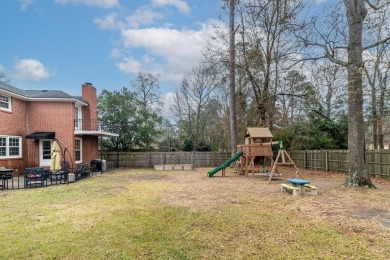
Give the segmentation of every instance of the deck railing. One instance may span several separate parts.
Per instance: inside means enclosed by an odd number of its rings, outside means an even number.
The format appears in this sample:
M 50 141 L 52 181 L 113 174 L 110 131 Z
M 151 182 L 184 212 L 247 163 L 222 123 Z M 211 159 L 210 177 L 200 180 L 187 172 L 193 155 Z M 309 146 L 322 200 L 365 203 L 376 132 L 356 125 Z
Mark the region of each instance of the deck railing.
M 93 119 L 95 120 L 74 119 L 75 130 L 94 131 L 113 132 L 115 132 L 115 128 L 113 125 L 105 123 L 99 120 Z

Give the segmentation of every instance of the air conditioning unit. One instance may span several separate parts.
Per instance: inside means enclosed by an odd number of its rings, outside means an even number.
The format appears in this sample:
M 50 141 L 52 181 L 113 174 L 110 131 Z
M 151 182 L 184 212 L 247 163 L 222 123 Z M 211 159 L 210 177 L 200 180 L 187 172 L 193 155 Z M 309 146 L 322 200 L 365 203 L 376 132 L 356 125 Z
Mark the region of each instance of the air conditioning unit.
M 74 182 L 75 182 L 75 174 L 73 173 L 69 173 L 68 176 L 68 181 L 69 183 Z

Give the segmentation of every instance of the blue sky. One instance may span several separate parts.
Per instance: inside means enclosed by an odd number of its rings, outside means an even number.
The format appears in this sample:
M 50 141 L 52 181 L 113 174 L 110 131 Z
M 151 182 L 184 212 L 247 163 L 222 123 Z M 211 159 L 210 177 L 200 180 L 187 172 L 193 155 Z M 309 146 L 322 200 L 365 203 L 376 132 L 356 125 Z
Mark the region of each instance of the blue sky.
M 161 93 L 172 92 L 178 86 L 183 75 L 196 65 L 201 57 L 202 47 L 213 34 L 212 22 L 216 22 L 221 2 L 217 0 L 68 0 L 7 0 L 2 2 L 0 12 L 0 24 L 2 25 L 0 45 L 0 71 L 6 75 L 12 85 L 22 89 L 46 89 L 62 90 L 73 95 L 81 95 L 81 83 L 92 82 L 100 94 L 101 89 L 116 90 L 129 85 L 137 72 L 160 74 Z

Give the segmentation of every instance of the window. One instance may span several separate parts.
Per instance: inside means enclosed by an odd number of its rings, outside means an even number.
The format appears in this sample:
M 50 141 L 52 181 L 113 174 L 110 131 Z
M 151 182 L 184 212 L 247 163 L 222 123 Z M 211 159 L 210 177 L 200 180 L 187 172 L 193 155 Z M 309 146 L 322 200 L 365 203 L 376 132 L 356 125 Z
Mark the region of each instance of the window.
M 0 136 L 0 158 L 18 158 L 22 157 L 22 141 L 21 137 L 17 136 Z
M 75 141 L 75 156 L 76 162 L 82 162 L 82 140 L 78 138 L 76 138 Z
M 52 141 L 43 140 L 42 143 L 42 159 L 46 160 L 50 160 L 51 159 L 52 145 Z
M 81 111 L 82 111 L 80 106 L 76 104 L 75 109 L 75 129 L 80 130 L 82 129 L 82 115 Z
M 11 97 L 0 95 L 0 110 L 11 111 Z

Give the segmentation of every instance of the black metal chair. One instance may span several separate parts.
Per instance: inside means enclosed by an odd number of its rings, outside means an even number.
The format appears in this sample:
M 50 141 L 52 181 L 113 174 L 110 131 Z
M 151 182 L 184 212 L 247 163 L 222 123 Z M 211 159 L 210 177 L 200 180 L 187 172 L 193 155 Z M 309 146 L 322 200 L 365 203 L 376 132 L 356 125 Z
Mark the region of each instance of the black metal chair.
M 77 163 L 76 173 L 75 171 L 76 179 L 77 179 L 89 177 L 87 176 L 90 174 L 89 165 L 86 163 L 79 163 L 78 165 Z
M 25 182 L 25 187 L 33 187 L 38 186 L 42 187 L 44 186 L 45 176 L 46 176 L 45 173 L 44 168 L 25 168 L 24 174 Z

